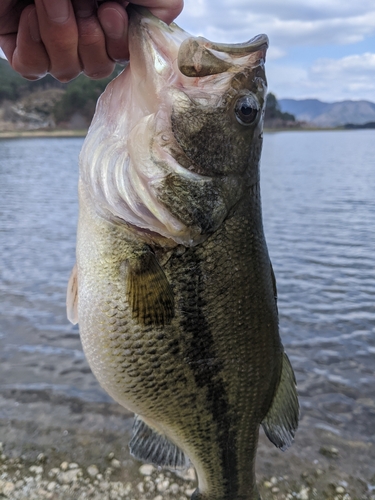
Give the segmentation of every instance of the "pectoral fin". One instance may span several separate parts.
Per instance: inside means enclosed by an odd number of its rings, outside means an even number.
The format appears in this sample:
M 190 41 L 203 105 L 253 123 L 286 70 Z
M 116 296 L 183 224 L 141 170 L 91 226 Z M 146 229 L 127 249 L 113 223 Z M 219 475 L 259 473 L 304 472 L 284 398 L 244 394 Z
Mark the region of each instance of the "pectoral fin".
M 160 266 L 155 256 L 149 248 L 147 250 L 137 253 L 126 261 L 127 275 L 127 299 L 129 303 L 133 314 L 133 318 L 143 325 L 147 325 L 162 326 L 171 322 L 174 315 L 174 298 L 172 289 L 163 270 Z
M 136 415 L 134 420 L 132 437 L 129 444 L 130 452 L 135 458 L 161 467 L 168 467 L 176 469 L 181 468 L 187 468 L 189 461 L 185 454 L 175 445 L 168 440 L 167 437 L 150 428 L 140 417 Z
M 78 323 L 78 290 L 77 269 L 77 265 L 75 264 L 71 272 L 68 284 L 67 291 L 66 302 L 67 316 L 69 321 L 74 325 Z
M 280 381 L 269 410 L 262 423 L 263 428 L 270 441 L 277 447 L 284 451 L 291 445 L 294 439 L 295 432 L 298 426 L 299 414 L 299 406 L 296 388 L 296 382 L 293 370 L 287 355 L 284 352 L 282 369 Z

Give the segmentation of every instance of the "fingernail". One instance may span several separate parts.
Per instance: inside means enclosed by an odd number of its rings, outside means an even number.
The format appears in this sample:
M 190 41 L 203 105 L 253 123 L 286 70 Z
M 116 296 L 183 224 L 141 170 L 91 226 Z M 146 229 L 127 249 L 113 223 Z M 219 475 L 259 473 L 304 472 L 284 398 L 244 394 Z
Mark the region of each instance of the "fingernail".
M 70 14 L 69 1 L 67 0 L 43 0 L 43 4 L 49 18 L 52 21 L 59 24 L 62 24 L 68 20 Z
M 122 16 L 116 9 L 112 8 L 107 8 L 105 11 L 105 17 L 100 20 L 103 29 L 108 37 L 115 39 L 119 39 L 123 37 L 124 33 L 124 20 Z
M 28 20 L 29 32 L 31 37 L 34 42 L 39 42 L 42 40 L 41 39 L 38 22 L 36 11 L 35 7 L 33 10 L 31 10 L 28 16 Z

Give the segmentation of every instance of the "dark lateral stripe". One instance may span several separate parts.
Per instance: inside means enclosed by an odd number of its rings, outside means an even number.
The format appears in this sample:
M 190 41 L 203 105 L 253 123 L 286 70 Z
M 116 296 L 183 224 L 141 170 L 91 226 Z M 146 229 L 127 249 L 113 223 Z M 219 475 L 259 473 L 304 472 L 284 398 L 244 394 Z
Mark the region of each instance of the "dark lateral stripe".
M 236 425 L 229 413 L 229 407 L 228 398 L 222 377 L 223 363 L 215 357 L 214 338 L 204 315 L 204 310 L 207 305 L 204 296 L 201 262 L 196 250 L 192 248 L 185 254 L 189 270 L 186 274 L 189 286 L 184 287 L 182 297 L 184 314 L 181 321 L 181 326 L 184 333 L 183 338 L 187 340 L 184 352 L 187 361 L 193 373 L 196 384 L 199 388 L 207 388 L 206 408 L 211 412 L 213 419 L 217 424 L 218 432 L 217 439 L 221 452 L 222 471 L 216 472 L 223 475 L 223 497 L 227 500 L 236 499 L 238 491 L 238 478 L 236 444 L 236 437 L 234 429 Z

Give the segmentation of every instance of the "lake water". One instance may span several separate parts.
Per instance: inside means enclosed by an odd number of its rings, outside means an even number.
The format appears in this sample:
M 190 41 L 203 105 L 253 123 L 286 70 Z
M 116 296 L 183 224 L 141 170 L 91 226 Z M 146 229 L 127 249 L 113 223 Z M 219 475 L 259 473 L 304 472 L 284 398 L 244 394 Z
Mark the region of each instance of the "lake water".
M 374 440 L 375 418 L 375 271 L 374 264 L 375 242 L 375 134 L 373 130 L 352 131 L 291 132 L 265 134 L 261 180 L 265 231 L 278 285 L 280 324 L 283 341 L 296 372 L 302 408 L 302 426 L 328 430 L 334 434 L 362 441 Z M 100 388 L 91 373 L 82 352 L 77 328 L 69 324 L 65 316 L 65 293 L 67 281 L 74 262 L 77 209 L 77 160 L 83 139 L 51 139 L 0 140 L 0 230 L 1 234 L 0 279 L 0 422 L 10 422 L 34 417 L 20 402 L 32 394 L 31 401 L 46 400 L 46 393 L 51 400 L 78 401 L 94 404 L 110 404 L 110 399 Z

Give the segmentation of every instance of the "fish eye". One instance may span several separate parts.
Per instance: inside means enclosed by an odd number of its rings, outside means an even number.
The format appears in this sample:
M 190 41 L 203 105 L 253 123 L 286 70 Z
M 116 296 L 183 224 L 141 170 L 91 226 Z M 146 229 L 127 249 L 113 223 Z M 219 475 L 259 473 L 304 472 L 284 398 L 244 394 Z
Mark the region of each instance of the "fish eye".
M 237 120 L 240 124 L 247 126 L 253 124 L 258 116 L 259 110 L 259 103 L 253 95 L 245 95 L 247 96 L 242 96 L 238 98 L 234 109 Z

